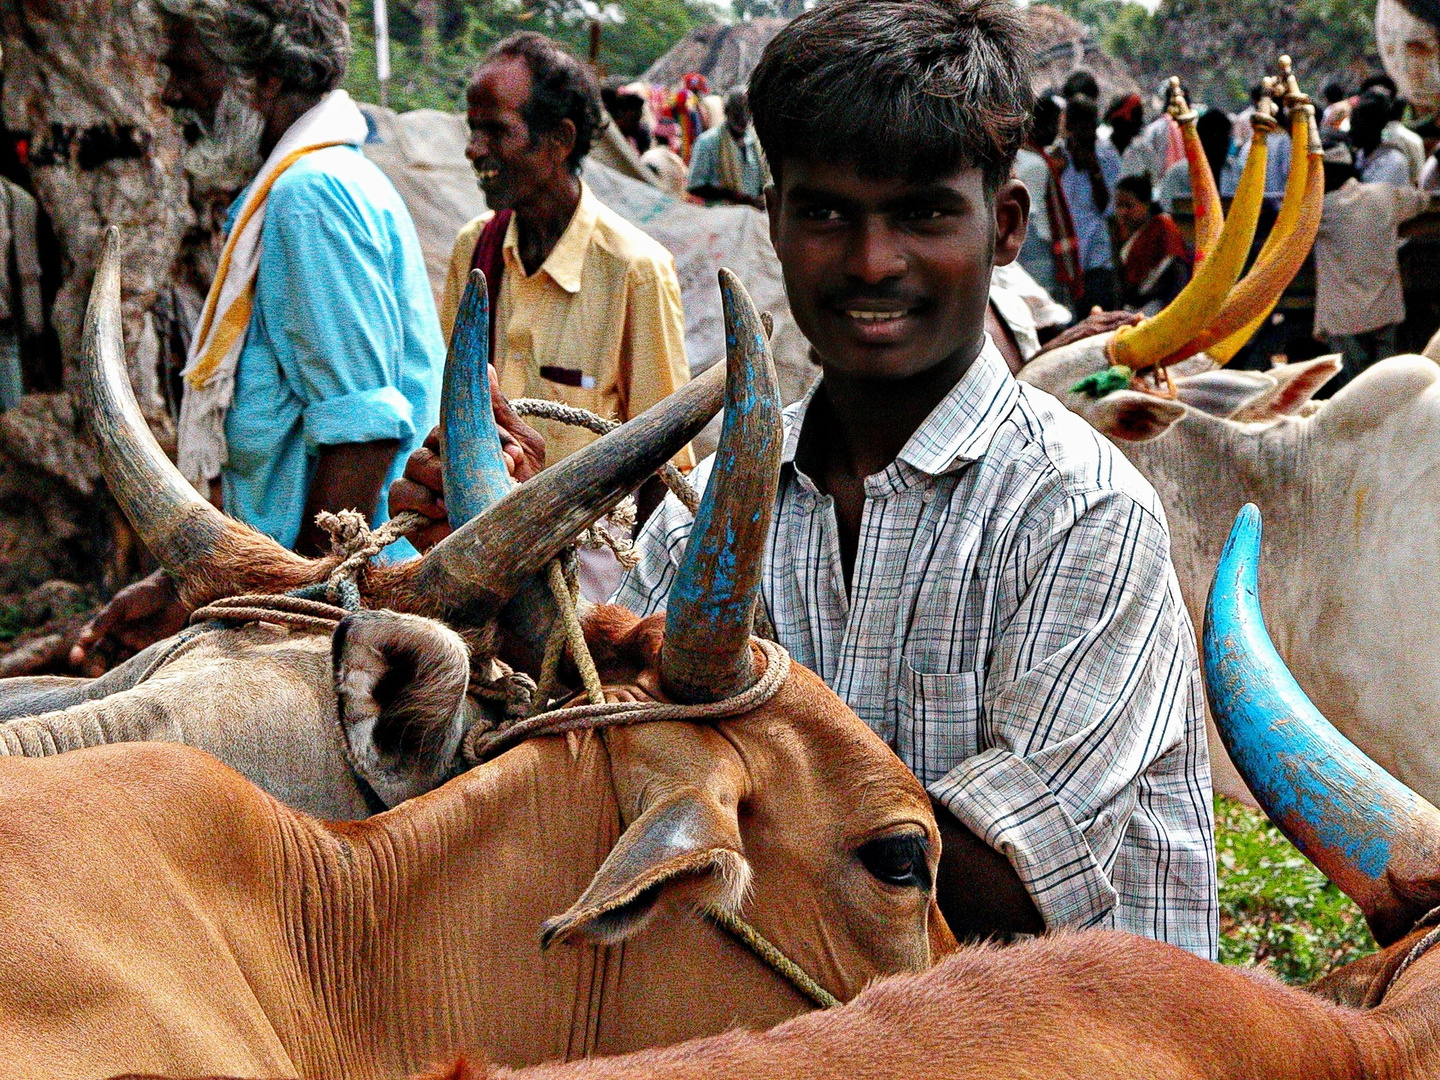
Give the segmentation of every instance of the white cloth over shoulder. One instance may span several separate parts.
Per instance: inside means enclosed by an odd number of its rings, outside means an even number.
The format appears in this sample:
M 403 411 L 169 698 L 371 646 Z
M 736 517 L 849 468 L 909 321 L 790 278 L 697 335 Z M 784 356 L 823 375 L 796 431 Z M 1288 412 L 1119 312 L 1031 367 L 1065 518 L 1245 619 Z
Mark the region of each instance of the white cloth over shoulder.
M 289 165 L 309 151 L 338 144 L 362 145 L 369 131 L 363 115 L 344 90 L 334 90 L 301 117 L 285 132 L 241 200 L 188 355 L 178 435 L 178 464 L 184 476 L 201 490 L 220 474 L 228 459 L 224 422 L 233 399 L 236 371 L 245 343 L 261 256 L 266 200 L 273 184 Z

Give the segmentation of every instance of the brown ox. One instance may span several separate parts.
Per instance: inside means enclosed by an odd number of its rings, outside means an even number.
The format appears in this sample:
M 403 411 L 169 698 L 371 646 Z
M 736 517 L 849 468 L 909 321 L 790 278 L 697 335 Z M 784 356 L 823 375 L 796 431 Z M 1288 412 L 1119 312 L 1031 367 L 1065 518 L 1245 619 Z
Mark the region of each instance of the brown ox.
M 766 1032 L 736 1031 L 678 1046 L 612 1059 L 513 1071 L 453 1067 L 429 1079 L 476 1080 L 481 1076 L 536 1080 L 805 1080 L 839 1076 L 857 1080 L 921 1076 L 945 1080 L 1048 1078 L 1203 1080 L 1416 1080 L 1440 1076 L 1440 947 L 1430 948 L 1440 936 L 1440 812 L 1378 768 L 1318 714 L 1283 665 L 1260 619 L 1256 573 L 1260 548 L 1258 515 L 1251 506 L 1237 522 L 1215 578 L 1206 620 L 1205 657 L 1213 712 L 1237 765 L 1272 818 L 1362 909 L 1384 949 L 1298 991 L 1265 976 L 1209 963 L 1165 944 L 1106 931 L 1063 934 L 1006 949 L 967 948 L 926 973 L 885 979 L 843 1007 L 802 1016 Z
M 0 679 L 0 755 L 37 757 L 123 741 L 176 741 L 210 752 L 294 808 L 332 819 L 358 819 L 434 788 L 464 768 L 459 741 L 481 710 L 464 696 L 470 673 L 468 650 L 444 625 L 413 615 L 367 612 L 348 619 L 341 634 L 291 632 L 266 624 L 208 630 L 195 639 L 162 642 L 99 680 Z M 677 451 L 720 408 L 720 373 L 706 377 L 504 501 L 511 486 L 499 454 L 486 379 L 484 289 L 471 286 L 448 356 L 442 423 L 456 468 L 449 471 L 468 541 L 437 564 L 428 559 L 363 575 L 360 590 L 371 602 L 456 620 L 484 649 L 497 622 L 523 660 L 549 625 L 548 597 L 527 577 L 617 499 L 633 480 Z M 120 335 L 118 258 L 112 232 L 98 270 L 86 327 L 86 405 L 107 479 L 128 517 L 192 602 L 200 603 L 239 591 L 278 592 L 324 579 L 337 560 L 303 560 L 211 508 L 189 487 L 151 438 L 130 390 Z M 541 543 L 531 534 L 536 526 L 549 528 Z
M 358 823 L 326 824 L 289 810 L 205 754 L 161 743 L 99 747 L 41 760 L 0 759 L 0 1076 L 95 1077 L 130 1071 L 281 1076 L 395 1077 L 472 1046 L 513 1064 L 632 1049 L 789 1017 L 808 1005 L 802 995 L 697 910 L 737 911 L 830 992 L 848 999 L 878 975 L 921 970 L 953 943 L 931 895 L 940 847 L 926 793 L 894 755 L 815 675 L 795 667 L 772 697 L 743 714 L 702 724 L 670 720 L 532 740 L 393 810 Z M 733 340 L 720 451 L 663 626 L 608 607 L 592 615 L 586 633 L 615 696 L 700 704 L 760 686 L 769 664 L 786 658 L 755 646 L 747 633 L 758 593 L 761 551 L 778 480 L 781 433 L 778 387 L 758 317 L 726 284 Z

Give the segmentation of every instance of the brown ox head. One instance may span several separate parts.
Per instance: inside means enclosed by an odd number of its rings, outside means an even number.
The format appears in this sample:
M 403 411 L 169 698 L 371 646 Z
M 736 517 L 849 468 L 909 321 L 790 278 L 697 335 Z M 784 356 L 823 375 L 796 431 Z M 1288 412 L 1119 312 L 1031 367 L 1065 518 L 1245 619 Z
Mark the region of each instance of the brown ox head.
M 779 693 L 750 712 L 707 726 L 667 721 L 612 729 L 605 736 L 625 831 L 579 899 L 544 927 L 545 944 L 584 937 L 607 942 L 623 940 L 645 923 L 662 896 L 702 909 L 745 910 L 762 927 L 816 927 L 825 941 L 796 960 L 837 995 L 853 995 L 871 973 L 922 969 L 936 950 L 954 945 L 932 898 L 940 842 L 927 797 L 919 783 L 816 675 L 794 666 Z M 783 437 L 779 387 L 762 324 L 733 279 L 721 281 L 730 343 L 724 418 L 714 466 L 663 615 L 642 621 L 620 608 L 602 607 L 589 617 L 586 632 L 599 669 L 619 695 L 700 706 L 746 692 L 761 678 L 768 662 L 749 634 L 759 595 L 764 546 L 777 493 Z
M 1268 316 L 1310 250 L 1319 225 L 1324 196 L 1321 150 L 1312 107 L 1300 93 L 1286 57 L 1281 58 L 1283 83 L 1274 88 L 1290 107 L 1292 157 L 1284 198 L 1276 222 L 1248 274 L 1239 278 L 1252 243 L 1264 194 L 1267 137 L 1275 122 L 1261 116 L 1230 212 L 1219 227 L 1221 211 L 1209 170 L 1193 136 L 1194 112 L 1178 116 L 1185 134 L 1197 215 L 1197 249 L 1195 275 L 1178 296 L 1156 316 L 1115 332 L 1093 336 L 1040 355 L 1021 372 L 1021 380 L 1051 393 L 1110 437 L 1124 441 L 1145 441 L 1164 432 L 1183 415 L 1187 396 L 1204 409 L 1238 408 L 1270 386 L 1243 374 L 1206 376 L 1202 369 L 1227 362 L 1247 343 Z M 1192 359 L 1186 374 L 1199 367 L 1202 374 L 1187 387 L 1183 378 L 1175 401 L 1163 372 Z
M 1380 954 L 1343 968 L 1317 985 L 1317 990 L 1353 1004 L 1377 1004 L 1412 947 L 1429 930 L 1416 924 L 1440 905 L 1440 811 L 1380 768 L 1321 715 L 1287 669 L 1267 634 L 1259 604 L 1260 517 L 1252 504 L 1241 511 L 1219 563 L 1207 606 L 1204 633 L 1205 686 L 1216 725 L 1235 765 L 1264 810 L 1294 844 L 1361 908 L 1377 941 L 1385 948 Z M 1434 963 L 1413 968 L 1415 975 L 1433 979 Z
M 55 791 L 89 792 L 81 829 L 96 838 L 142 834 L 139 848 L 79 842 L 50 816 L 38 824 L 92 862 L 46 860 L 44 897 L 81 893 L 97 859 L 183 865 L 183 888 L 204 902 L 204 942 L 181 941 L 229 972 L 254 1010 L 285 1009 L 300 995 L 327 1004 L 301 1042 L 335 1048 L 356 1072 L 387 1076 L 466 1047 L 482 1047 L 513 1063 L 666 1044 L 744 1024 L 767 1026 L 810 1007 L 806 997 L 694 910 L 738 914 L 833 995 L 848 999 L 879 975 L 922 969 L 953 944 L 932 896 L 941 845 L 927 794 L 889 748 L 818 679 L 749 635 L 765 538 L 776 495 L 782 435 L 778 386 L 759 320 L 731 280 L 725 279 L 730 341 L 721 447 L 664 617 L 642 620 L 608 606 L 590 614 L 586 637 L 612 697 L 648 698 L 677 707 L 666 719 L 525 740 L 430 793 L 365 821 L 331 826 L 282 811 L 207 758 L 172 747 L 132 746 L 73 756 L 68 768 L 34 764 L 22 797 L 81 811 Z M 191 982 L 202 965 L 161 962 L 185 935 L 149 920 L 140 970 L 145 1002 L 167 995 L 201 998 L 215 991 Z M 0 907 L 0 940 L 42 944 L 47 970 L 69 978 L 67 948 L 36 932 L 31 912 Z M 78 1062 L 87 1038 L 122 1040 L 111 1015 L 90 1010 L 67 1028 L 67 1062 Z M 270 943 L 292 933 L 304 994 L 281 978 Z M 243 922 L 259 954 L 228 944 L 225 913 Z M 178 889 L 173 877 L 133 871 L 139 889 Z M 319 1075 L 300 1047 L 291 1055 L 298 1072 Z M 0 1041 L 9 1051 L 17 1025 L 0 1023 Z M 722 699 L 755 691 L 755 699 L 732 708 Z M 280 924 L 273 934 L 253 932 L 266 916 Z M 283 849 L 287 873 L 277 884 L 276 853 Z M 29 815 L 15 814 L 14 831 L 29 828 Z M 97 773 L 125 788 L 118 799 Z

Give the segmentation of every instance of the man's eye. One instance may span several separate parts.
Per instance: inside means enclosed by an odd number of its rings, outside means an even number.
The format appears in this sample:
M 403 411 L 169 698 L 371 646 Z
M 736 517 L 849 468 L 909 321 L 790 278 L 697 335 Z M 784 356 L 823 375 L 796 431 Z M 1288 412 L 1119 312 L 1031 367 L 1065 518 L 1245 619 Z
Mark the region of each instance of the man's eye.
M 947 216 L 944 211 L 936 209 L 916 209 L 906 212 L 903 216 L 907 222 L 937 222 Z
M 815 222 L 830 222 L 842 220 L 839 212 L 829 208 L 817 207 L 804 210 L 800 213 L 804 220 Z

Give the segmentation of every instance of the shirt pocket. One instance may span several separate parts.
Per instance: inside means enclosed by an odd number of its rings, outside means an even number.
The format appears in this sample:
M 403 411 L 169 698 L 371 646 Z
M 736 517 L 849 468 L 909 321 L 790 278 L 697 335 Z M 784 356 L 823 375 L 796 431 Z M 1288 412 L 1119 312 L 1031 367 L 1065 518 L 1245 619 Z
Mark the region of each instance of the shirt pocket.
M 902 656 L 899 683 L 897 724 L 895 746 L 896 752 L 926 786 L 941 779 L 957 765 L 980 751 L 980 728 L 983 717 L 983 673 L 974 670 L 954 673 L 929 673 L 918 671 Z

